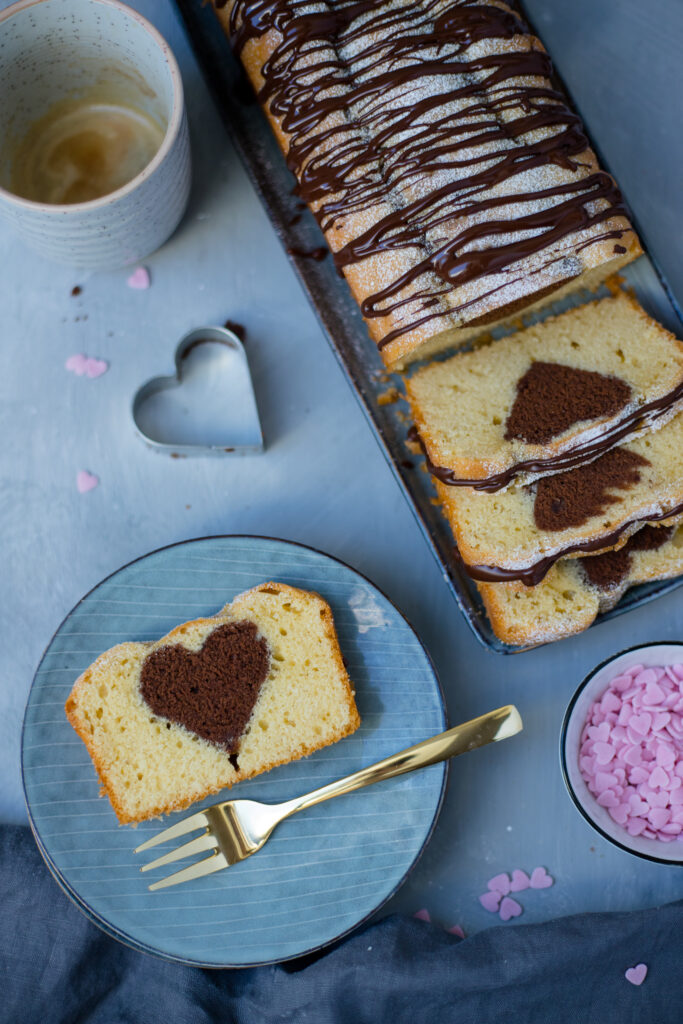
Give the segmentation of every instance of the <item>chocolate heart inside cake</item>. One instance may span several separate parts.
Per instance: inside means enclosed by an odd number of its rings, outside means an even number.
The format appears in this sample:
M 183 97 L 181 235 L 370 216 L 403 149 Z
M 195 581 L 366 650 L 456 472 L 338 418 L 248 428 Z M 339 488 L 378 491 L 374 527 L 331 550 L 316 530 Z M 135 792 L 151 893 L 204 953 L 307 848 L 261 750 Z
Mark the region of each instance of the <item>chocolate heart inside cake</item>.
M 203 739 L 225 749 L 232 754 L 236 753 L 262 686 L 270 670 L 270 649 L 254 623 L 244 620 L 223 625 L 213 631 L 199 650 L 193 651 L 179 644 L 163 646 L 144 659 L 141 671 L 140 693 L 154 714 L 181 725 Z

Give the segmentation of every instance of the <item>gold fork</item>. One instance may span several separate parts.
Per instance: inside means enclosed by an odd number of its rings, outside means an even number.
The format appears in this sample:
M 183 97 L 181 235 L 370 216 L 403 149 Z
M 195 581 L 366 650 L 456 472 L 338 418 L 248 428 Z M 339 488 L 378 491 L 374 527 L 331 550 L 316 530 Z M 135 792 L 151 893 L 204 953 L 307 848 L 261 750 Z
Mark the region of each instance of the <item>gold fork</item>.
M 210 856 L 150 885 L 149 890 L 156 890 L 214 873 L 245 859 L 260 849 L 280 822 L 295 813 L 318 803 L 392 777 L 434 764 L 493 742 L 513 736 L 523 728 L 521 717 L 514 705 L 507 705 L 444 732 L 302 796 L 274 805 L 240 799 L 221 802 L 196 813 L 157 834 L 136 848 L 134 852 L 138 853 L 202 828 L 202 834 L 140 868 L 141 872 L 148 871 L 202 852 L 212 851 Z

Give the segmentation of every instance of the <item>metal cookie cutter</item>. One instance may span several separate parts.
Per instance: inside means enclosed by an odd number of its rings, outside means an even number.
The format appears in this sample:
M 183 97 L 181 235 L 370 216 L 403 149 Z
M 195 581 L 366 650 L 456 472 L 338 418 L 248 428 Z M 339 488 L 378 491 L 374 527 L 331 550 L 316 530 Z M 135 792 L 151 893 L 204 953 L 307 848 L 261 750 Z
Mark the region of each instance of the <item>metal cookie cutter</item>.
M 235 333 L 226 327 L 199 327 L 184 336 L 175 352 L 175 375 L 154 377 L 140 387 L 134 397 L 131 411 L 134 424 L 139 435 L 151 448 L 176 456 L 213 455 L 255 453 L 264 451 L 264 442 L 246 353 L 242 343 Z

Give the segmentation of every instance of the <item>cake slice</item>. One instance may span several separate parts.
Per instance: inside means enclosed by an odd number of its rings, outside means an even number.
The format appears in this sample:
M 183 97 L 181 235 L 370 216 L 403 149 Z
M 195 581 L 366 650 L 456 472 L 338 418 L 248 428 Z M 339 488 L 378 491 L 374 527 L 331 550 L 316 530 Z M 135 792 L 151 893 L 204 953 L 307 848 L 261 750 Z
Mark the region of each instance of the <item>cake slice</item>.
M 646 526 L 634 534 L 620 550 L 589 557 L 559 560 L 537 586 L 527 587 L 518 582 L 477 584 L 496 636 L 505 643 L 519 645 L 533 645 L 556 640 L 579 633 L 591 625 L 598 614 L 615 606 L 627 589 L 636 584 L 671 578 L 683 574 L 683 527 Z
M 214 0 L 217 14 L 247 72 L 297 180 L 297 193 L 310 205 L 388 367 L 440 347 L 460 345 L 485 324 L 490 325 L 579 287 L 593 288 L 641 252 L 616 184 L 600 167 L 579 121 L 559 89 L 547 54 L 514 5 L 486 0 L 377 0 L 373 3 L 285 0 L 259 5 L 242 0 Z
M 518 580 L 530 585 L 539 583 L 555 560 L 571 554 L 591 554 L 621 545 L 629 535 L 645 523 L 663 520 L 683 512 L 683 412 L 659 430 L 612 449 L 594 461 L 565 472 L 545 477 L 526 487 L 514 486 L 491 494 L 468 487 L 450 487 L 436 480 L 439 497 L 452 529 L 461 558 L 471 577 L 488 582 Z
M 594 458 L 622 442 L 663 425 L 683 408 L 683 343 L 652 319 L 631 295 L 619 291 L 613 296 L 579 306 L 503 339 L 420 369 L 405 381 L 414 421 L 433 474 L 445 484 L 495 491 L 514 481 L 521 484 Z
M 279 765 L 305 756 L 356 731 L 360 723 L 353 692 L 340 652 L 330 607 L 319 595 L 277 583 L 264 583 L 236 597 L 215 616 L 184 623 L 155 643 L 124 642 L 104 653 L 78 678 L 66 703 L 66 716 L 85 744 L 120 823 L 136 822 L 183 808 L 208 795 Z

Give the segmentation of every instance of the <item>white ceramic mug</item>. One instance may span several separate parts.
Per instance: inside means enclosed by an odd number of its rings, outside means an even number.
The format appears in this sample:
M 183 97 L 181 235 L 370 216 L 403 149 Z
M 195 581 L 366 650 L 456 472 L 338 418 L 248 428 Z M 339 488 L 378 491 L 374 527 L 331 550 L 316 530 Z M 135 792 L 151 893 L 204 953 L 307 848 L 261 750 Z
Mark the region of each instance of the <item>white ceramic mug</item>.
M 181 77 L 175 58 L 164 39 L 146 19 L 117 0 L 21 0 L 0 13 L 0 215 L 10 220 L 28 245 L 46 258 L 75 267 L 98 269 L 119 267 L 139 261 L 163 244 L 176 228 L 187 205 L 191 177 L 189 143 Z M 146 167 L 124 186 L 96 200 L 61 205 L 32 201 L 13 194 L 7 186 L 11 178 L 10 162 L 14 140 L 40 119 L 57 100 L 77 98 L 108 78 L 124 85 L 134 105 L 166 128 L 161 146 Z

